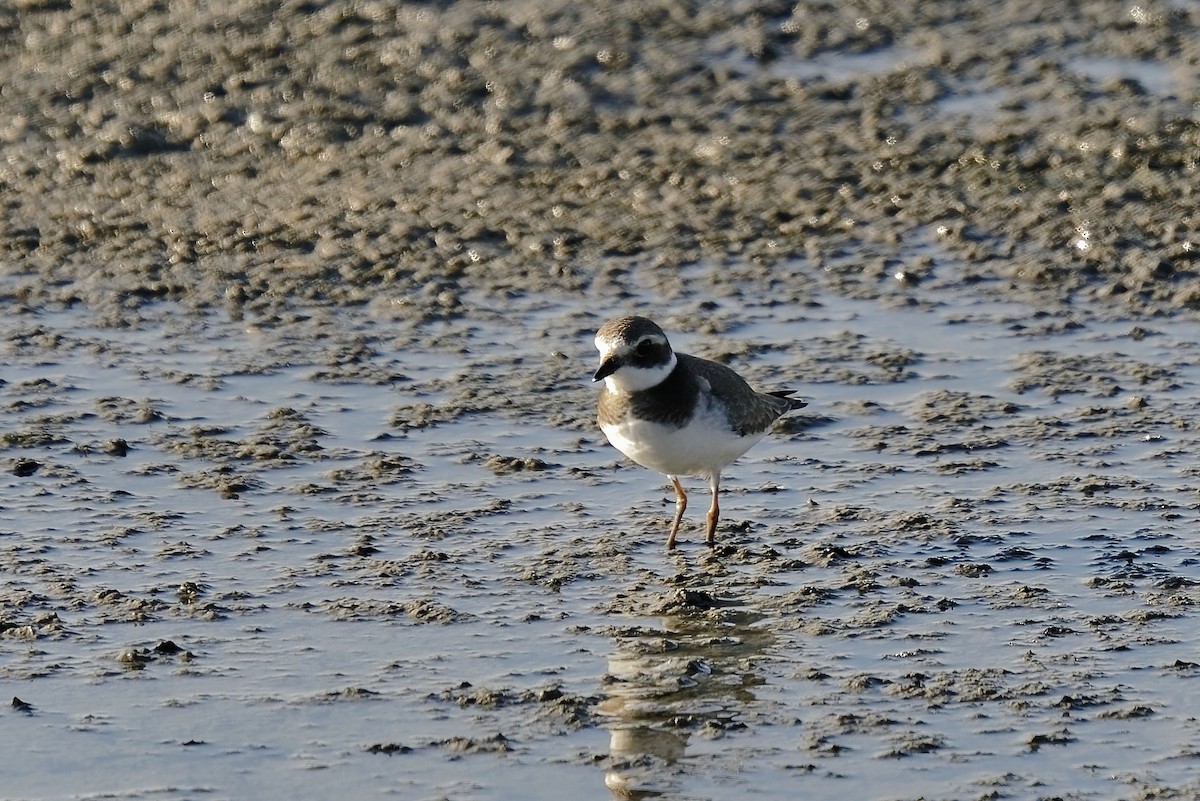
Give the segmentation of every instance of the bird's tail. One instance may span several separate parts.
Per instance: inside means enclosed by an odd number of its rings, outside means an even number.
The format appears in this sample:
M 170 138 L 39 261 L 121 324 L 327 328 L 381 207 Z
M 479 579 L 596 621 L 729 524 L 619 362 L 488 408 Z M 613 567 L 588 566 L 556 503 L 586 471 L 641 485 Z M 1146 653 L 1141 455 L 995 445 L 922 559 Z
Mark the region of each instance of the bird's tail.
M 807 402 L 798 398 L 790 397 L 796 392 L 793 390 L 778 390 L 765 393 L 786 401 L 790 404 L 788 411 L 799 409 L 808 406 Z

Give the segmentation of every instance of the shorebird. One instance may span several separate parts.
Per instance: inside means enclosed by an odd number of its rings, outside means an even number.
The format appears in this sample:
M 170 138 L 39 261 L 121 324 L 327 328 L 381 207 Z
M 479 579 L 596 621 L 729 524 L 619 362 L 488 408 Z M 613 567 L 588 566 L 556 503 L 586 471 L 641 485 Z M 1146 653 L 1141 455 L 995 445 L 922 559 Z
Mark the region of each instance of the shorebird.
M 712 547 L 719 515 L 719 491 L 722 471 L 763 438 L 778 419 L 790 411 L 806 406 L 806 402 L 790 397 L 792 390 L 763 393 L 755 391 L 732 369 L 712 361 L 673 351 L 662 328 L 646 317 L 626 316 L 607 321 L 595 335 L 595 345 L 600 354 L 600 364 L 592 380 L 605 382 L 598 401 L 598 424 L 610 443 L 634 462 L 668 476 L 676 491 L 676 509 L 666 546 L 673 550 L 687 502 L 687 495 L 678 476 L 696 476 L 708 479 L 713 499 L 706 517 L 706 543 Z

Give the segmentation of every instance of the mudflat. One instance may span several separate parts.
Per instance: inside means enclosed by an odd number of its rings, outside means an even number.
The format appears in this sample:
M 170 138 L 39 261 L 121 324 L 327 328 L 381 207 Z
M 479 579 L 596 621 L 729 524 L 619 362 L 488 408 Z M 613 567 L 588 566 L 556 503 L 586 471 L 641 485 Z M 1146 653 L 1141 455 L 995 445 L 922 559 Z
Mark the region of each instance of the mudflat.
M 288 798 L 319 795 L 473 799 L 578 797 L 1191 798 L 1197 785 L 1197 468 L 1197 160 L 1200 155 L 1200 11 L 1186 3 L 743 3 L 134 3 L 24 2 L 0 19 L 0 300 L 0 682 L 13 703 L 1 714 L 6 798 Z M 701 518 L 686 520 L 677 555 L 663 549 L 673 494 L 661 478 L 622 460 L 595 429 L 592 333 L 605 318 L 631 311 L 656 318 L 679 350 L 729 362 L 761 388 L 800 387 L 810 405 L 728 470 L 717 548 L 703 547 Z

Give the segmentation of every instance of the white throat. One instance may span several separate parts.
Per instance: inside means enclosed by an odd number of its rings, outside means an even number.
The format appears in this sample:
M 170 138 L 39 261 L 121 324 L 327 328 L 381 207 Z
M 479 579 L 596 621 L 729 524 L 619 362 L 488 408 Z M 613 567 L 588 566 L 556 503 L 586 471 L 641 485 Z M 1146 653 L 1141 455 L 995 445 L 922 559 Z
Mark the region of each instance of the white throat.
M 604 379 L 608 389 L 613 392 L 625 394 L 646 390 L 656 386 L 665 380 L 677 366 L 677 356 L 672 352 L 668 361 L 664 364 L 651 368 L 647 368 L 625 365 Z

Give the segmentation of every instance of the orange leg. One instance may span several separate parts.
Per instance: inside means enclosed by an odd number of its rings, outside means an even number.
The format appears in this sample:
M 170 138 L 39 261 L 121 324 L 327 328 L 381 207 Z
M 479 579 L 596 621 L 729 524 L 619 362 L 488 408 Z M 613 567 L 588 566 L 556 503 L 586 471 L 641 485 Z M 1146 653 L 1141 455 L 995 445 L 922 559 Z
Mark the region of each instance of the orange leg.
M 706 516 L 707 528 L 706 542 L 709 547 L 713 547 L 715 543 L 715 531 L 719 517 L 719 490 L 720 478 L 719 474 L 714 474 L 710 481 L 712 496 L 711 504 Z
M 674 486 L 677 498 L 676 505 L 676 511 L 667 542 L 667 550 L 674 550 L 676 538 L 687 503 L 687 495 L 676 476 L 669 476 L 670 479 Z

